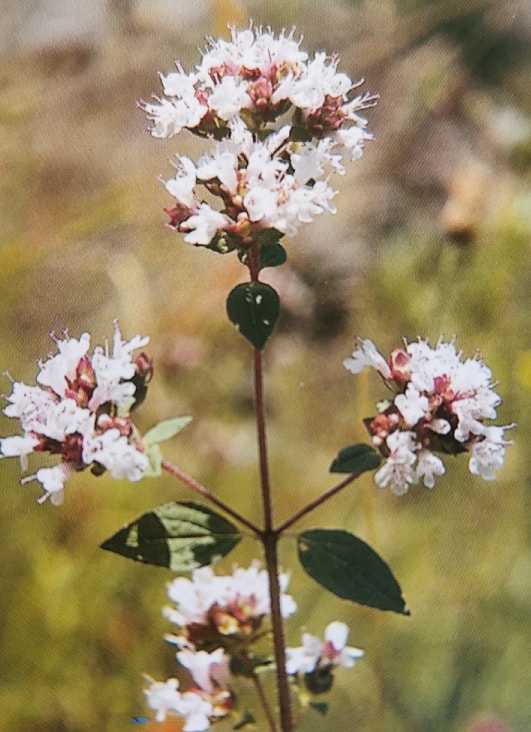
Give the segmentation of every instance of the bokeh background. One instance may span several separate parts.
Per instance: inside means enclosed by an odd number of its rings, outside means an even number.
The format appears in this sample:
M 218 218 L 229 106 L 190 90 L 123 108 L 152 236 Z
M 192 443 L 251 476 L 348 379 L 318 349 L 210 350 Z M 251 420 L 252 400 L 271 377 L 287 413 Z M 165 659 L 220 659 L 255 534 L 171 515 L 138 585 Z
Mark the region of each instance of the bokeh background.
M 296 25 L 309 51 L 339 51 L 342 68 L 382 97 L 368 116 L 376 139 L 338 184 L 337 215 L 323 217 L 286 243 L 289 264 L 267 275 L 281 294 L 284 314 L 266 352 L 270 455 L 279 521 L 335 483 L 327 468 L 339 448 L 365 438 L 361 422 L 382 395 L 378 379 L 351 376 L 340 366 L 358 335 L 372 338 L 384 353 L 400 344 L 402 338 L 456 336 L 466 354 L 481 349 L 503 396 L 500 423 L 519 422 L 505 467 L 493 484 L 468 474 L 465 458 L 452 458 L 433 492 L 417 485 L 402 499 L 376 488 L 370 474 L 301 523 L 301 528 L 336 527 L 349 529 L 373 545 L 399 577 L 412 614 L 410 618 L 369 610 L 326 595 L 298 568 L 293 540 L 284 540 L 282 562 L 292 573 L 291 589 L 301 609 L 286 625 L 289 643 L 298 645 L 301 626 L 318 635 L 333 618 L 351 626 L 350 642 L 367 653 L 354 670 L 338 672 L 327 718 L 309 710 L 299 728 L 305 732 L 336 728 L 364 732 L 525 732 L 531 729 L 529 483 L 531 358 L 530 315 L 531 147 L 530 7 L 526 1 L 444 0 L 91 0 L 1 0 L 0 9 L 0 365 L 16 379 L 33 382 L 36 359 L 50 351 L 49 331 L 92 332 L 94 344 L 112 333 L 111 319 L 119 317 L 125 338 L 149 333 L 157 373 L 137 419 L 142 430 L 171 415 L 191 414 L 195 421 L 166 447 L 166 455 L 252 519 L 259 520 L 249 348 L 225 319 L 227 291 L 246 276 L 237 259 L 190 247 L 164 225 L 170 200 L 156 176 L 171 176 L 170 156 L 198 152 L 200 144 L 187 134 L 165 141 L 152 140 L 134 100 L 160 90 L 155 70 L 170 71 L 176 58 L 191 68 L 206 35 L 225 33 L 228 21 L 247 27 L 249 18 L 278 30 Z M 38 484 L 19 486 L 20 468 L 14 459 L 0 461 L 0 730 L 23 732 L 85 732 L 164 728 L 143 721 L 142 672 L 161 680 L 176 673 L 173 652 L 161 636 L 170 629 L 160 615 L 170 574 L 102 551 L 97 546 L 121 526 L 157 504 L 193 496 L 166 476 L 133 485 L 80 473 L 68 483 L 64 506 L 37 505 Z M 259 548 L 247 538 L 224 565 L 249 562 Z M 251 689 L 237 688 L 242 705 L 256 708 Z M 1 415 L 0 435 L 14 434 L 17 424 Z M 7 376 L 0 391 L 11 391 Z

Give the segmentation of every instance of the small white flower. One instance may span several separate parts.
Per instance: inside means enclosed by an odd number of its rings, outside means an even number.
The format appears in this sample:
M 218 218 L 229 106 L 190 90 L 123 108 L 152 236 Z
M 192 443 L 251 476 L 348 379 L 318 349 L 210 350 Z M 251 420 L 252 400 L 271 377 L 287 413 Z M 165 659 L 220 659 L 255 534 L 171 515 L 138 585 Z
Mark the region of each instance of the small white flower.
M 359 126 L 353 126 L 348 128 L 340 129 L 334 132 L 334 141 L 336 144 L 345 148 L 349 155 L 349 159 L 352 161 L 359 159 L 363 153 L 365 141 L 373 139 L 373 135 L 367 132 Z
M 364 654 L 363 650 L 346 645 L 349 632 L 348 626 L 344 623 L 339 621 L 334 621 L 328 625 L 325 631 L 325 642 L 326 657 L 336 665 L 350 668 L 354 666 L 357 659 L 361 658 Z
M 246 195 L 244 199 L 244 204 L 249 215 L 250 221 L 255 222 L 261 221 L 270 225 L 277 224 L 278 198 L 278 193 L 260 184 L 252 187 Z
M 75 377 L 75 370 L 80 360 L 88 351 L 90 343 L 90 337 L 88 333 L 84 333 L 78 340 L 74 338 L 65 338 L 65 340 L 56 339 L 56 344 L 59 350 L 59 353 L 40 364 L 40 370 L 36 381 L 41 385 L 50 387 L 57 395 L 62 395 L 67 385 L 66 379 Z
M 144 690 L 148 706 L 156 712 L 156 722 L 164 722 L 169 711 L 177 712 L 181 704 L 181 694 L 178 690 L 179 686 L 178 680 L 173 678 L 163 682 L 157 682 L 151 681 L 149 688 Z
M 150 129 L 152 136 L 158 138 L 169 138 L 179 133 L 185 128 L 193 129 L 198 126 L 208 110 L 207 106 L 200 103 L 196 96 L 185 96 L 182 98 L 160 99 L 158 104 L 154 104 L 142 102 L 139 105 L 154 124 Z
M 37 502 L 42 503 L 47 499 L 50 498 L 51 503 L 56 506 L 60 505 L 63 501 L 64 495 L 64 484 L 74 471 L 73 467 L 66 463 L 62 463 L 54 467 L 38 469 L 34 476 L 29 476 L 21 480 L 21 485 L 36 479 L 40 482 L 45 493 Z
M 324 642 L 317 637 L 307 633 L 302 634 L 302 646 L 295 648 L 286 648 L 286 672 L 291 675 L 298 673 L 309 674 L 319 667 L 340 666 L 347 668 L 352 668 L 357 660 L 365 655 L 362 650 L 346 645 L 349 632 L 348 625 L 339 621 L 335 621 L 326 626 Z
M 194 188 L 196 184 L 196 168 L 193 162 L 187 157 L 179 157 L 179 163 L 176 167 L 176 173 L 175 177 L 166 181 L 165 186 L 169 193 L 174 196 L 178 203 L 191 208 L 195 208 L 197 202 L 195 197 Z
M 470 446 L 471 457 L 469 463 L 469 469 L 472 474 L 479 475 L 485 480 L 494 480 L 496 476 L 496 471 L 503 466 L 505 457 L 505 449 L 508 442 L 504 440 L 504 431 L 507 427 L 490 426 L 484 429 L 483 439 L 475 440 Z M 509 428 L 515 426 L 510 424 Z
M 33 415 L 47 410 L 50 406 L 54 404 L 55 400 L 48 391 L 35 386 L 30 386 L 20 382 L 13 382 L 11 395 L 5 397 L 10 404 L 3 409 L 4 414 L 9 417 L 19 418 L 24 421 L 30 420 Z
M 442 476 L 445 472 L 445 468 L 441 459 L 433 453 L 424 449 L 418 456 L 418 462 L 416 472 L 418 479 L 423 478 L 424 485 L 429 488 L 433 488 L 435 484 L 434 476 Z
M 404 394 L 398 394 L 395 398 L 395 404 L 404 419 L 405 423 L 408 427 L 413 427 L 426 415 L 428 408 L 428 400 L 426 396 L 422 396 L 412 383 L 409 383 Z
M 230 76 L 222 77 L 221 82 L 215 86 L 214 90 L 209 97 L 209 105 L 218 115 L 222 119 L 227 121 L 238 114 L 242 108 L 246 108 L 251 106 L 251 100 L 246 91 L 246 86 L 245 82 L 237 83 L 234 78 Z
M 33 437 L 11 436 L 13 437 L 4 438 L 0 439 L 0 457 L 9 457 L 20 456 L 22 461 L 30 454 L 39 443 L 39 441 Z
M 131 482 L 137 482 L 142 478 L 148 466 L 148 459 L 145 453 L 138 450 L 134 445 L 129 443 L 126 436 L 120 434 L 119 429 L 111 428 L 100 434 L 85 437 L 83 447 L 83 460 L 87 465 L 95 462 L 106 468 L 114 479 L 127 479 Z
M 290 675 L 298 673 L 311 673 L 315 668 L 320 657 L 322 648 L 322 642 L 319 638 L 308 633 L 302 633 L 302 646 L 294 648 L 286 648 L 286 672 Z
M 353 352 L 351 357 L 347 358 L 343 362 L 344 367 L 352 373 L 355 374 L 361 373 L 365 368 L 370 367 L 374 368 L 382 375 L 384 379 L 391 379 L 391 370 L 387 362 L 384 358 L 377 350 L 373 342 L 368 339 L 358 339 L 358 348 Z
M 184 692 L 181 696 L 178 710 L 178 714 L 185 718 L 185 724 L 183 728 L 183 732 L 204 732 L 210 728 L 210 718 L 214 713 L 212 705 L 198 694 L 194 692 Z
M 201 203 L 198 208 L 195 214 L 189 217 L 186 221 L 186 229 L 188 232 L 184 238 L 186 242 L 199 245 L 208 245 L 218 230 L 223 229 L 229 220 L 225 215 L 215 210 L 208 203 Z
M 177 652 L 177 658 L 180 663 L 189 670 L 196 684 L 203 690 L 211 694 L 214 692 L 216 687 L 226 686 L 229 678 L 229 661 L 223 649 L 219 648 L 210 653 L 185 648 Z
M 383 465 L 375 474 L 374 479 L 378 486 L 384 488 L 391 482 L 391 490 L 397 495 L 402 495 L 406 493 L 410 485 L 417 483 L 417 474 L 413 467 L 417 459 L 416 452 L 418 448 L 415 433 L 408 431 L 404 432 L 397 430 L 389 435 L 385 440 L 390 453 Z
M 195 85 L 198 80 L 198 75 L 192 73 L 186 74 L 181 64 L 177 62 L 177 71 L 169 73 L 168 76 L 160 75 L 161 82 L 163 86 L 164 92 L 168 97 L 181 97 L 189 100 L 195 96 Z
M 208 181 L 217 178 L 225 187 L 230 194 L 236 194 L 238 185 L 238 162 L 237 155 L 233 152 L 229 150 L 224 150 L 220 147 L 219 151 L 211 156 L 204 156 L 199 160 L 197 168 L 197 178 L 204 181 Z

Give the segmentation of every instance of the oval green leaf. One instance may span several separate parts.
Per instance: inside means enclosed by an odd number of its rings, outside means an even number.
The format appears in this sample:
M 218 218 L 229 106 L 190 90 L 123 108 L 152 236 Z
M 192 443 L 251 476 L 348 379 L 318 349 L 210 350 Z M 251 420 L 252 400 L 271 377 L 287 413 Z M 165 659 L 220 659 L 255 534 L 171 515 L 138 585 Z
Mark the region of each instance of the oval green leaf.
M 276 241 L 262 243 L 259 250 L 259 266 L 261 270 L 268 267 L 277 267 L 283 264 L 287 261 L 287 255 L 286 251 L 282 245 Z M 246 264 L 248 259 L 248 254 L 247 250 L 240 250 L 238 257 L 243 264 Z
M 280 312 L 280 300 L 275 290 L 267 284 L 259 282 L 251 282 L 236 286 L 229 294 L 227 301 L 227 314 L 232 323 L 238 328 L 241 333 L 256 349 L 261 350 L 273 331 Z
M 101 548 L 140 562 L 166 567 L 173 571 L 179 572 L 190 571 L 199 567 L 215 563 L 229 553 L 241 540 L 242 536 L 234 525 L 211 509 L 201 504 L 193 502 L 171 502 L 151 510 L 124 527 L 106 541 L 101 544 Z
M 172 438 L 192 421 L 192 417 L 186 416 L 163 420 L 147 431 L 143 437 L 143 442 L 148 447 L 152 445 Z
M 381 457 L 379 453 L 369 445 L 361 443 L 349 446 L 340 451 L 330 467 L 330 472 L 335 473 L 346 473 L 350 474 L 354 473 L 358 474 L 370 470 L 377 468 L 381 462 Z
M 297 538 L 299 559 L 306 572 L 321 585 L 337 596 L 363 605 L 408 615 L 400 586 L 388 566 L 370 546 L 354 535 L 344 530 L 332 530 L 316 529 L 301 533 Z
M 283 246 L 277 242 L 278 243 L 264 244 L 260 247 L 260 268 L 275 267 L 279 266 L 285 263 L 287 259 L 287 254 Z

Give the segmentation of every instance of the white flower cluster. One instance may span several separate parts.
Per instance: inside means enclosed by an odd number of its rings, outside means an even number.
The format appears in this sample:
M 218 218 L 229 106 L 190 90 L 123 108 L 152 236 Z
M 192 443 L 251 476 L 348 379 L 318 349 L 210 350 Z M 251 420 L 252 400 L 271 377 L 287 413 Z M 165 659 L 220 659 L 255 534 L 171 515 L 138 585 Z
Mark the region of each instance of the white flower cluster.
M 365 141 L 372 138 L 359 112 L 375 104 L 376 98 L 367 94 L 349 99 L 350 92 L 357 87 L 346 74 L 337 72 L 338 59 L 319 52 L 312 60 L 299 48 L 300 42 L 282 32 L 278 38 L 269 30 L 258 29 L 232 30 L 232 41 L 212 40 L 196 70 L 188 74 L 177 64 L 177 71 L 161 77 L 164 95 L 154 103 L 138 102 L 152 122 L 151 132 L 154 137 L 167 138 L 187 129 L 212 141 L 212 150 L 195 164 L 188 158 L 179 158 L 176 165 L 176 176 L 165 183 L 167 191 L 176 198 L 176 206 L 168 211 L 171 225 L 185 234 L 185 240 L 196 245 L 210 246 L 221 252 L 237 248 L 244 250 L 268 230 L 274 230 L 278 236 L 295 234 L 301 223 L 311 222 L 317 214 L 336 211 L 331 201 L 337 192 L 327 183 L 331 172 L 344 173 L 342 158 L 357 159 L 362 153 Z M 199 195 L 200 185 L 221 202 L 216 208 Z
M 386 384 L 395 394 L 394 399 L 382 402 L 380 413 L 370 420 L 366 420 L 373 446 L 379 448 L 386 459 L 375 475 L 375 482 L 382 487 L 389 485 L 394 493 L 401 495 L 422 479 L 426 487 L 434 487 L 435 476 L 444 474 L 445 468 L 442 461 L 433 451 L 455 454 L 466 451 L 470 454 L 469 471 L 488 480 L 494 479 L 496 470 L 503 465 L 508 442 L 504 439 L 504 431 L 514 426 L 485 425 L 484 420 L 496 418 L 496 408 L 501 401 L 491 382 L 491 372 L 478 354 L 473 358 L 462 360 L 462 353 L 457 351 L 454 342 L 445 343 L 440 340 L 434 349 L 426 341 L 419 339 L 393 351 L 387 361 L 377 350 L 371 340 L 359 340 L 358 347 L 343 365 L 355 375 L 368 366 L 378 371 Z
M 176 606 L 163 608 L 163 615 L 182 629 L 182 635 L 167 635 L 165 639 L 179 647 L 176 655 L 178 662 L 188 670 L 196 686 L 183 694 L 178 691 L 177 683 L 173 678 L 161 683 L 150 680 L 150 687 L 145 691 L 148 704 L 156 713 L 156 720 L 163 721 L 168 713 L 185 718 L 184 730 L 200 732 L 209 728 L 210 722 L 229 713 L 233 699 L 230 689 L 229 661 L 231 657 L 247 658 L 249 646 L 266 616 L 270 614 L 270 607 L 268 575 L 259 562 L 253 562 L 249 568 L 234 567 L 232 575 L 215 575 L 210 566 L 194 570 L 192 578 L 178 577 L 168 587 L 168 595 Z M 284 618 L 296 611 L 296 605 L 292 598 L 284 592 L 289 582 L 289 576 L 282 572 L 278 578 L 282 590 L 281 609 Z
M 229 713 L 232 707 L 231 674 L 238 674 L 240 667 L 246 676 L 254 668 L 252 645 L 264 635 L 263 621 L 270 615 L 269 581 L 267 573 L 256 560 L 247 568 L 235 567 L 231 575 L 215 575 L 210 566 L 194 570 L 191 579 L 179 576 L 168 585 L 168 596 L 175 605 L 163 608 L 163 616 L 180 627 L 181 635 L 166 635 L 166 640 L 178 647 L 176 658 L 189 672 L 195 685 L 182 694 L 175 678 L 160 683 L 148 678 L 149 686 L 145 691 L 149 707 L 154 710 L 158 721 L 164 721 L 168 715 L 183 717 L 186 721 L 183 730 L 198 732 L 209 729 L 211 722 Z M 291 676 L 303 672 L 309 690 L 317 693 L 325 689 L 312 688 L 311 674 L 326 671 L 327 675 L 336 666 L 352 667 L 364 652 L 346 645 L 348 629 L 344 623 L 332 622 L 326 629 L 324 642 L 304 632 L 302 648 L 286 648 L 286 670 Z M 285 592 L 289 582 L 288 573 L 280 573 L 281 613 L 285 619 L 297 610 L 296 602 Z
M 235 567 L 231 575 L 215 575 L 211 567 L 204 567 L 194 570 L 192 578 L 178 577 L 168 586 L 168 596 L 177 606 L 164 608 L 163 613 L 168 620 L 182 628 L 213 625 L 220 636 L 238 635 L 248 637 L 261 623 L 264 617 L 270 613 L 269 585 L 267 571 L 261 568 L 261 563 L 256 561 L 248 568 Z M 288 617 L 297 610 L 296 604 L 290 595 L 284 594 L 290 579 L 288 573 L 281 573 L 278 578 L 281 591 L 281 610 L 283 617 Z M 189 637 L 182 637 L 183 647 L 188 647 Z M 182 645 L 177 638 L 177 644 Z
M 140 481 L 148 466 L 148 459 L 138 441 L 129 413 L 137 399 L 137 389 L 149 380 L 152 370 L 151 362 L 142 352 L 134 361 L 131 352 L 146 345 L 149 339 L 136 336 L 129 341 L 122 341 L 119 326 L 115 324 L 112 354 L 107 345 L 95 348 L 89 357 L 90 337 L 86 332 L 78 340 L 65 334 L 64 339 L 53 337 L 59 353 L 39 362 L 38 385 L 32 386 L 13 381 L 11 395 L 5 397 L 9 404 L 3 411 L 7 416 L 19 419 L 23 435 L 0 438 L 0 457 L 20 456 L 23 470 L 27 468 L 29 453 L 46 452 L 60 456 L 61 462 L 57 466 L 40 468 L 36 474 L 23 479 L 23 483 L 36 479 L 40 482 L 45 492 L 39 503 L 49 498 L 56 506 L 62 502 L 65 481 L 74 472 L 90 466 L 96 475 L 108 470 L 113 478 L 125 478 L 133 482 Z

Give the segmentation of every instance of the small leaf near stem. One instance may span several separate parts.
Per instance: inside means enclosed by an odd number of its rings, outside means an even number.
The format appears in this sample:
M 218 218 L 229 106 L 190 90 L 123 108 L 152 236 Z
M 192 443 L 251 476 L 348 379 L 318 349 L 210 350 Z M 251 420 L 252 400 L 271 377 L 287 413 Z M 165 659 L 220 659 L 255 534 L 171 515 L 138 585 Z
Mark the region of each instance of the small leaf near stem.
M 146 447 L 165 441 L 173 437 L 191 422 L 192 417 L 186 416 L 163 420 L 146 432 L 143 436 L 143 442 Z
M 270 242 L 260 244 L 259 261 L 259 270 L 270 267 L 279 267 L 287 261 L 287 254 L 283 246 L 277 242 Z M 238 257 L 242 263 L 248 265 L 249 257 L 249 250 L 244 250 L 238 253 Z
M 262 350 L 273 331 L 280 313 L 280 303 L 278 295 L 272 287 L 264 283 L 258 282 L 251 282 L 238 285 L 229 293 L 226 304 L 228 317 L 246 339 L 256 348 Z
M 330 472 L 335 473 L 354 473 L 359 474 L 377 468 L 381 462 L 381 456 L 372 446 L 363 443 L 352 445 L 340 450 L 330 467 Z

